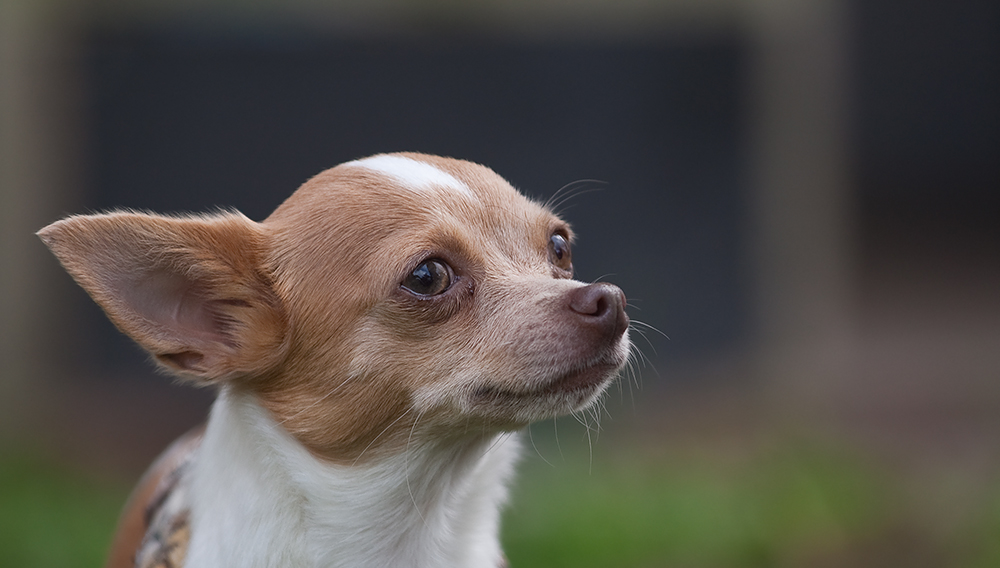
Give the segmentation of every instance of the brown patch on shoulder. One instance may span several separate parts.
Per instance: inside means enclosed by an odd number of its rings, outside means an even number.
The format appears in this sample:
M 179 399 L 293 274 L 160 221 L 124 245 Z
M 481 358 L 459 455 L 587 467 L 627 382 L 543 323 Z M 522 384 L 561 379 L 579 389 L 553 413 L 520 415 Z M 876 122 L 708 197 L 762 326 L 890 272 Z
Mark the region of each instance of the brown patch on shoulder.
M 158 531 L 154 534 L 147 534 L 147 538 L 143 543 L 140 553 L 142 557 L 136 559 L 136 568 L 183 568 L 191 535 L 189 519 L 189 512 L 185 510 L 181 513 L 170 518 L 169 523 L 163 531 Z
M 106 568 L 134 568 L 136 554 L 147 532 L 156 509 L 160 508 L 179 477 L 179 472 L 183 465 L 189 463 L 191 457 L 200 446 L 205 429 L 204 424 L 181 437 L 165 450 L 144 475 L 128 500 L 119 520 L 119 524 L 110 551 Z

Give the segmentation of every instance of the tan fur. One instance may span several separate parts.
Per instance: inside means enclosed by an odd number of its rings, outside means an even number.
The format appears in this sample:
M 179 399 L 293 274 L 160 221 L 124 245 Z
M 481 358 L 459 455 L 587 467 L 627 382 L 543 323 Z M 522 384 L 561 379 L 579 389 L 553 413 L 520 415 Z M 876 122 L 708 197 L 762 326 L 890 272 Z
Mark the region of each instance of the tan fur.
M 539 281 L 522 285 L 546 286 L 554 275 L 545 253 L 550 232 L 568 226 L 549 212 L 515 192 L 503 179 L 484 167 L 437 158 L 430 161 L 470 186 L 483 205 L 453 212 L 453 196 L 445 194 L 429 199 L 421 194 L 402 201 L 399 190 L 371 191 L 386 180 L 362 168 L 334 168 L 310 180 L 264 222 L 276 240 L 272 262 L 277 286 L 290 311 L 297 350 L 289 359 L 300 367 L 263 386 L 260 397 L 285 426 L 314 451 L 339 460 L 354 461 L 362 451 L 375 456 L 381 448 L 391 452 L 407 440 L 417 415 L 400 419 L 408 409 L 416 380 L 429 381 L 452 371 L 461 359 L 494 360 L 498 367 L 528 363 L 507 353 L 469 355 L 470 346 L 495 343 L 478 341 L 474 333 L 499 333 L 496 328 L 477 330 L 476 321 L 501 310 L 509 315 L 504 327 L 523 329 L 526 305 L 518 305 L 516 298 L 528 291 L 510 290 L 518 276 Z M 415 262 L 429 256 L 441 256 L 479 285 L 476 290 L 465 290 L 446 306 L 425 307 L 400 301 L 398 283 Z M 338 382 L 319 382 L 308 379 L 324 369 L 345 369 Z M 431 416 L 421 416 L 417 426 L 435 426 Z M 445 320 L 432 337 L 422 336 L 439 320 Z M 341 231 L 329 231 L 329 226 L 345 228 Z M 377 436 L 380 448 L 371 446 Z M 332 323 L 328 314 L 338 314 Z
M 287 320 L 262 263 L 266 240 L 260 226 L 239 214 L 176 218 L 125 212 L 104 215 L 71 217 L 44 228 L 38 234 L 80 284 L 103 307 L 115 324 L 155 356 L 159 363 L 184 376 L 206 380 L 233 378 L 259 373 L 272 367 L 284 357 Z

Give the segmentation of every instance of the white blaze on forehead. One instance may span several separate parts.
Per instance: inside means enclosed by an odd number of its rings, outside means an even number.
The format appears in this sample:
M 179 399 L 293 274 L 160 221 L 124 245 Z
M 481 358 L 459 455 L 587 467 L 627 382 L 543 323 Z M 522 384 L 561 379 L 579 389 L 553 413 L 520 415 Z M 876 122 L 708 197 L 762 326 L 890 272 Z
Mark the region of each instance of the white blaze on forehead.
M 362 167 L 391 177 L 409 189 L 420 192 L 424 192 L 446 188 L 451 189 L 470 197 L 474 196 L 470 189 L 463 183 L 451 175 L 429 164 L 403 156 L 385 155 L 379 155 L 346 163 L 343 165 Z

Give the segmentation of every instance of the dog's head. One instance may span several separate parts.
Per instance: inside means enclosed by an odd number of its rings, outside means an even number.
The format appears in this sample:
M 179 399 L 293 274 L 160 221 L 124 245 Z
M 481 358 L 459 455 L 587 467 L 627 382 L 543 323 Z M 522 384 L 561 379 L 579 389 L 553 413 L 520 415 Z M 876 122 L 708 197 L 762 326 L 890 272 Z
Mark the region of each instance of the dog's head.
M 252 392 L 285 428 L 316 453 L 338 461 L 394 449 L 418 436 L 462 436 L 515 428 L 535 420 L 573 412 L 593 402 L 617 374 L 629 351 L 624 294 L 614 285 L 573 281 L 570 228 L 547 208 L 525 198 L 491 170 L 468 162 L 416 154 L 379 155 L 339 166 L 313 177 L 261 224 L 234 213 L 178 218 L 129 213 L 70 217 L 39 232 L 68 270 L 120 326 L 168 370 L 204 383 L 225 383 Z

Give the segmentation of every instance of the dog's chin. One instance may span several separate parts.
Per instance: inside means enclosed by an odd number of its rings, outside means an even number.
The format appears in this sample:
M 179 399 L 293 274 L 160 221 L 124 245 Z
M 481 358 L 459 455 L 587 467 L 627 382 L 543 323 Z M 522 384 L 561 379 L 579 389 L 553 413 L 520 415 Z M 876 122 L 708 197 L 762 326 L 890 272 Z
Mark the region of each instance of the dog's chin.
M 584 409 L 596 401 L 618 375 L 622 364 L 617 362 L 601 362 L 558 374 L 547 380 L 540 381 L 540 387 L 517 389 L 487 385 L 479 386 L 468 395 L 468 409 L 474 413 L 513 428 L 520 427 L 534 421 L 552 418 Z

